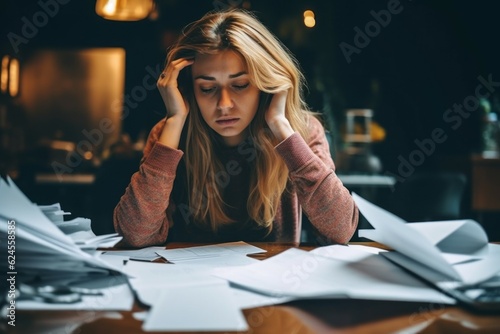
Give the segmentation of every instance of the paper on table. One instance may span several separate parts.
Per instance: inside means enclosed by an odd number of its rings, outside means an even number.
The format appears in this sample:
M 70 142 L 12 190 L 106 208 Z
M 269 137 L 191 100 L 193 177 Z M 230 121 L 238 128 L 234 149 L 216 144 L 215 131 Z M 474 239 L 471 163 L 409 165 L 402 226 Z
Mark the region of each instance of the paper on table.
M 118 250 L 106 251 L 105 254 L 111 256 L 124 256 L 129 259 L 141 261 L 153 261 L 161 257 L 155 252 L 160 251 L 166 249 L 163 247 L 153 246 L 135 250 Z
M 8 184 L 4 179 L 0 177 L 0 189 L 2 200 L 0 203 L 0 216 L 8 220 L 15 219 L 16 229 L 16 244 L 24 239 L 25 243 L 35 244 L 39 246 L 39 251 L 34 253 L 25 252 L 24 256 L 27 260 L 31 255 L 44 254 L 55 252 L 60 255 L 64 255 L 74 259 L 76 266 L 76 262 L 85 263 L 89 268 L 89 272 L 113 270 L 120 271 L 99 259 L 94 257 L 79 249 L 71 238 L 63 233 L 59 228 L 44 215 L 39 207 L 31 202 L 19 189 L 11 179 L 7 178 Z M 45 260 L 46 269 L 55 271 L 59 270 L 58 264 Z M 0 224 L 0 233 L 7 233 L 7 228 L 6 224 Z M 18 271 L 22 268 L 17 266 Z
M 87 218 L 77 217 L 75 218 L 70 220 L 58 222 L 55 222 L 56 226 L 60 229 L 66 234 L 75 233 L 73 232 L 82 231 L 91 231 L 91 220 Z
M 469 284 L 477 283 L 491 277 L 500 271 L 500 262 L 492 250 L 495 245 L 488 244 L 487 236 L 479 224 L 471 220 L 462 220 L 439 222 L 409 223 L 353 193 L 353 197 L 360 211 L 363 215 L 375 229 L 371 230 L 360 230 L 358 235 L 384 244 L 405 257 L 429 267 L 451 279 Z M 456 253 L 469 257 L 468 262 L 464 263 L 463 260 L 457 262 L 457 257 L 450 257 L 446 253 Z M 399 256 L 395 255 L 384 254 L 384 256 Z
M 321 255 L 293 248 L 267 259 L 247 266 L 216 269 L 213 274 L 235 284 L 267 295 L 300 298 L 353 298 L 385 300 L 433 302 L 449 304 L 455 304 L 454 300 L 430 288 L 395 265 L 375 254 L 367 252 L 360 253 L 360 249 L 338 248 L 340 254 L 336 258 L 332 256 L 326 258 L 325 254 L 335 254 L 335 248 L 330 249 Z
M 128 261 L 126 266 L 122 270 L 130 276 L 129 282 L 139 298 L 144 304 L 149 305 L 155 304 L 159 296 L 157 292 L 165 287 L 174 286 L 181 288 L 187 286 L 211 284 L 222 280 L 211 275 L 213 268 L 218 267 L 242 265 L 259 261 L 242 255 L 237 254 L 232 256 L 193 260 L 186 263 L 176 264 L 154 263 L 146 262 Z
M 115 255 L 113 256 L 109 256 L 106 252 L 100 251 L 99 251 L 94 255 L 99 258 L 103 261 L 123 271 L 123 268 L 125 264 L 129 259 L 129 257 L 127 256 L 119 256 Z
M 91 234 L 85 234 L 79 235 L 81 233 L 77 232 L 70 235 L 77 245 L 81 247 L 82 246 L 98 248 L 99 247 L 108 247 L 110 248 L 115 246 L 118 242 L 122 240 L 123 237 L 118 235 L 118 233 L 114 233 L 101 235 L 97 236 L 91 232 Z M 79 232 L 84 232 L 83 230 Z
M 40 237 L 50 235 L 52 239 L 55 239 L 61 246 L 73 248 L 73 241 L 67 236 L 48 219 L 37 206 L 30 201 L 19 189 L 9 177 L 8 179 L 9 183 L 7 183 L 0 177 L 0 189 L 2 189 L 2 200 L 0 203 L 0 214 L 6 218 L 11 219 L 16 219 L 16 223 L 18 222 L 23 224 L 26 230 L 32 231 L 40 235 Z
M 173 249 L 169 249 L 158 251 L 156 253 L 170 262 L 176 263 L 204 258 L 218 257 L 238 254 L 246 255 L 266 252 L 266 250 L 256 247 L 240 241 L 241 242 L 234 242 L 203 246 Z
M 446 275 L 456 279 L 460 279 L 457 272 L 450 266 L 442 256 L 437 248 L 419 232 L 411 229 L 407 226 L 405 221 L 393 214 L 376 206 L 354 193 L 353 192 L 352 196 L 362 214 L 376 230 L 378 239 L 371 239 L 384 244 L 418 261 L 426 263 Z M 358 236 L 363 236 L 364 231 L 360 231 Z
M 500 245 L 489 244 L 488 256 L 480 260 L 463 262 L 457 263 L 453 265 L 454 269 L 457 271 L 461 278 L 459 285 L 473 285 L 487 280 L 500 273 L 498 259 L 500 259 Z M 438 272 L 426 265 L 397 252 L 388 252 L 383 254 L 383 256 L 404 267 L 431 282 L 439 286 L 443 283 L 448 284 L 449 278 L 442 275 Z
M 153 305 L 142 327 L 146 331 L 244 331 L 248 329 L 248 325 L 240 310 L 236 304 L 231 290 L 226 282 L 217 282 L 212 284 L 206 285 L 193 286 L 188 289 L 180 289 L 176 287 L 166 287 L 162 289 L 158 302 Z
M 387 251 L 376 247 L 360 245 L 331 245 L 329 246 L 318 247 L 310 251 L 310 253 L 320 255 L 327 257 L 344 261 L 348 261 L 352 262 L 359 261 L 364 259 L 371 254 L 377 254 Z
M 436 221 L 428 222 L 421 222 L 407 223 L 407 226 L 417 231 L 425 237 L 443 253 L 452 253 L 465 255 L 473 257 L 486 255 L 488 251 L 488 236 L 482 227 L 476 222 L 469 219 L 463 220 Z

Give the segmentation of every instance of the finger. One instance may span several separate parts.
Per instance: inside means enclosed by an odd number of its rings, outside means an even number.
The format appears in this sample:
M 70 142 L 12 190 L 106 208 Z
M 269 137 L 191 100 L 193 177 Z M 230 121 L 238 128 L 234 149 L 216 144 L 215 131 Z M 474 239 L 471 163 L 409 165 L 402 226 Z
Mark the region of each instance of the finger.
M 173 61 L 169 64 L 161 74 L 159 80 L 163 80 L 167 82 L 169 82 L 176 81 L 181 70 L 190 65 L 194 63 L 194 59 L 192 58 L 181 58 Z

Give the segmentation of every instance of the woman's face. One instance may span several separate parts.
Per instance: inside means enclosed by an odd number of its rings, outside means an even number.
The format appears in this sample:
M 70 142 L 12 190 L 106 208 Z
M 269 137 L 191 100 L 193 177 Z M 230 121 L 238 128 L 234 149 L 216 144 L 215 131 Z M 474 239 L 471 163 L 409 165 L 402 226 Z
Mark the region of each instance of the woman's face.
M 249 125 L 256 114 L 259 102 L 260 91 L 251 83 L 246 64 L 242 56 L 235 51 L 229 50 L 211 55 L 197 55 L 192 66 L 192 71 L 195 97 L 202 116 L 206 123 L 217 133 L 222 137 L 227 146 L 236 146 L 246 138 Z

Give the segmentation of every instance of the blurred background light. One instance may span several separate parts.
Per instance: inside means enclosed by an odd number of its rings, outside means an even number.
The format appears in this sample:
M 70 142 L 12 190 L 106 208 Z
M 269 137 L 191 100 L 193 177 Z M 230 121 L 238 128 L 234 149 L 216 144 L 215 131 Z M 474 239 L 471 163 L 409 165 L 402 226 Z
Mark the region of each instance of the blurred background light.
M 153 0 L 97 0 L 96 5 L 96 13 L 100 16 L 108 20 L 127 21 L 138 21 L 147 18 L 154 9 L 154 4 Z
M 314 27 L 316 23 L 315 19 L 315 15 L 313 11 L 311 10 L 305 10 L 303 14 L 304 18 L 304 25 L 309 28 L 310 28 Z

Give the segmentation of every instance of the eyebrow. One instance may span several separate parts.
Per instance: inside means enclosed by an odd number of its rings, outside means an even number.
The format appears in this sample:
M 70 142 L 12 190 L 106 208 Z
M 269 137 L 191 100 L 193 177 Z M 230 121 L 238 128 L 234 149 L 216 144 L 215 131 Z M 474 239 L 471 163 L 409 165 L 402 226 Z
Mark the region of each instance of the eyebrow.
M 194 80 L 200 79 L 207 80 L 215 80 L 215 78 L 213 77 L 208 76 L 204 75 L 199 75 L 194 78 Z M 245 71 L 240 71 L 242 72 L 237 72 L 239 73 L 229 75 L 229 78 L 234 78 L 247 74 L 247 72 Z

